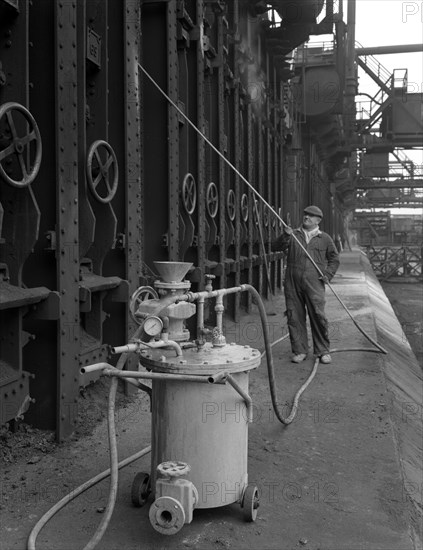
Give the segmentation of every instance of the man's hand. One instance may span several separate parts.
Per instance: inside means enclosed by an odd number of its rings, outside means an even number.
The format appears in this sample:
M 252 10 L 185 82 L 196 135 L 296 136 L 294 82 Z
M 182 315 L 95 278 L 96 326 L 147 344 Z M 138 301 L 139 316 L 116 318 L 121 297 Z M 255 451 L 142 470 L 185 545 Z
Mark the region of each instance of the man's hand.
M 323 280 L 321 281 L 325 284 L 329 284 L 329 280 L 327 276 L 324 275 L 318 278 L 321 280 Z
M 293 231 L 293 229 L 289 226 L 285 225 L 284 228 L 284 232 L 289 235 L 292 235 Z

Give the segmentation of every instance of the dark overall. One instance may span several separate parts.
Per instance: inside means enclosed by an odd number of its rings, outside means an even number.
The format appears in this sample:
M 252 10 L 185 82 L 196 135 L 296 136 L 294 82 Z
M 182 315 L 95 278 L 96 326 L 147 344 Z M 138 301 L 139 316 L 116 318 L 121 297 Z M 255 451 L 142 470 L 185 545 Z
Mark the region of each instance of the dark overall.
M 295 355 L 308 353 L 308 344 L 306 320 L 306 310 L 309 317 L 313 341 L 314 354 L 320 356 L 329 352 L 328 322 L 325 313 L 325 285 L 315 267 L 294 238 L 284 234 L 272 244 L 272 249 L 288 250 L 287 263 L 284 286 L 286 305 L 286 311 L 292 351 Z M 339 259 L 337 250 L 333 241 L 329 235 L 323 232 L 313 237 L 307 245 L 303 230 L 295 229 L 294 234 L 308 252 L 324 275 L 331 281 L 339 265 Z

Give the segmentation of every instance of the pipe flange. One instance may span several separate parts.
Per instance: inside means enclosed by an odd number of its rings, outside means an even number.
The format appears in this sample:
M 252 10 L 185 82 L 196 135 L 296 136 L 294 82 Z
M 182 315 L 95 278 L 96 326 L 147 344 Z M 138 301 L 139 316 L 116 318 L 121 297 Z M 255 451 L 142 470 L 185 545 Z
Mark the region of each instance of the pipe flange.
M 161 496 L 151 506 L 149 512 L 149 517 L 151 524 L 155 530 L 164 535 L 172 535 L 177 533 L 183 526 L 185 522 L 185 512 L 180 502 L 172 497 L 166 496 Z

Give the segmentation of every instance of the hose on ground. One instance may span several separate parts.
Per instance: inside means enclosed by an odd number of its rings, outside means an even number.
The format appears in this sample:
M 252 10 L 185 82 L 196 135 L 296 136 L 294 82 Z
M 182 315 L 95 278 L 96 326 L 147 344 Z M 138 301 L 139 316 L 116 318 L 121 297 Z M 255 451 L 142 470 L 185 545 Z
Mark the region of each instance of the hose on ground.
M 288 333 L 274 342 L 270 344 L 266 313 L 264 305 L 260 295 L 256 289 L 251 285 L 243 285 L 253 296 L 258 307 L 259 312 L 262 325 L 264 343 L 265 349 L 261 356 L 266 355 L 266 359 L 268 372 L 269 385 L 273 409 L 278 420 L 284 425 L 288 425 L 292 423 L 297 413 L 299 401 L 301 396 L 314 378 L 316 374 L 319 363 L 319 357 L 315 359 L 311 373 L 304 384 L 299 388 L 294 397 L 289 415 L 285 417 L 279 409 L 275 379 L 273 357 L 271 349 L 275 345 L 288 337 Z M 378 349 L 368 348 L 334 349 L 329 353 L 362 351 L 380 353 L 387 353 L 382 347 L 377 344 L 363 331 L 363 334 L 373 343 L 375 343 Z
M 110 521 L 114 508 L 116 499 L 118 483 L 118 468 L 119 470 L 117 447 L 115 421 L 114 422 L 116 392 L 118 385 L 118 378 L 113 378 L 111 382 L 108 398 L 108 434 L 110 458 L 110 465 L 109 474 L 111 478 L 110 485 L 109 496 L 105 512 L 99 525 L 93 536 L 84 548 L 84 550 L 93 550 L 101 539 Z M 39 532 L 52 516 L 82 491 L 77 492 L 80 488 L 63 499 L 44 515 L 31 532 L 28 539 L 27 550 L 35 550 L 35 546 L 36 538 Z M 129 353 L 122 353 L 116 365 L 116 369 L 120 370 L 124 369 Z M 131 339 L 138 338 L 142 330 L 141 325 L 135 332 Z M 91 480 L 82 486 L 86 490 L 98 481 L 90 485 Z M 138 455 L 137 452 L 133 457 Z M 61 506 L 57 507 L 62 502 Z
M 151 445 L 118 463 L 118 459 L 115 420 L 114 416 L 115 410 L 115 401 L 118 383 L 118 378 L 112 377 L 108 400 L 108 435 L 110 454 L 110 468 L 92 478 L 64 497 L 42 516 L 32 530 L 28 539 L 27 550 L 35 550 L 37 536 L 50 519 L 70 502 L 85 491 L 109 476 L 111 477 L 108 502 L 101 522 L 93 536 L 83 550 L 92 550 L 98 545 L 108 526 L 114 509 L 116 499 L 118 483 L 118 470 L 130 464 L 151 451 Z M 296 415 L 300 398 L 315 376 L 319 362 L 319 357 L 315 360 L 312 370 L 306 381 L 295 394 L 290 414 L 285 418 L 279 410 L 274 371 L 273 357 L 271 352 L 271 348 L 288 337 L 288 333 L 271 344 L 269 336 L 266 319 L 266 313 L 263 302 L 259 293 L 252 285 L 246 284 L 243 288 L 252 293 L 258 307 L 263 330 L 265 349 L 261 356 L 266 355 L 267 361 L 269 384 L 273 408 L 278 419 L 282 424 L 287 425 L 292 423 Z M 362 334 L 372 342 L 378 349 L 359 348 L 331 350 L 331 353 L 353 351 L 381 352 L 386 354 L 387 352 L 367 335 L 355 321 L 342 301 L 338 298 Z M 125 366 L 128 356 L 127 352 L 121 354 L 115 369 L 121 370 Z M 138 338 L 143 328 L 139 327 L 133 336 L 132 340 Z M 163 310 L 163 304 L 157 310 Z M 169 299 L 170 303 L 174 299 Z
M 28 539 L 27 550 L 35 550 L 36 539 L 37 539 L 39 533 L 52 517 L 78 496 L 109 476 L 111 471 L 109 468 L 89 480 L 65 496 L 44 514 L 33 528 Z M 118 470 L 134 462 L 151 452 L 151 446 L 149 446 L 118 463 Z

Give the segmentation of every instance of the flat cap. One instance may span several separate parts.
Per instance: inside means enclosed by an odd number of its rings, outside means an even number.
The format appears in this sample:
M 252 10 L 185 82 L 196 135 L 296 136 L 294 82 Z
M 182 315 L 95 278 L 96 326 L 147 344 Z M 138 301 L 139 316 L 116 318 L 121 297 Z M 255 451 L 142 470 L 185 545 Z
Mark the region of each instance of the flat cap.
M 307 206 L 304 210 L 304 213 L 307 214 L 314 216 L 319 216 L 317 217 L 323 218 L 323 214 L 322 210 L 318 207 L 314 205 L 309 205 L 311 206 Z

